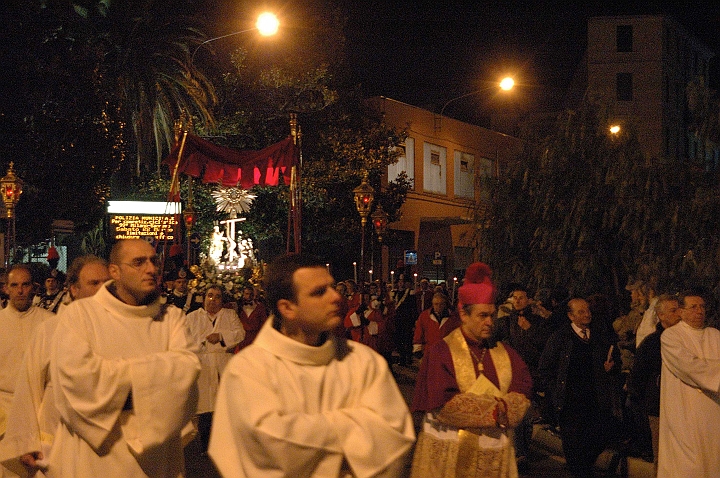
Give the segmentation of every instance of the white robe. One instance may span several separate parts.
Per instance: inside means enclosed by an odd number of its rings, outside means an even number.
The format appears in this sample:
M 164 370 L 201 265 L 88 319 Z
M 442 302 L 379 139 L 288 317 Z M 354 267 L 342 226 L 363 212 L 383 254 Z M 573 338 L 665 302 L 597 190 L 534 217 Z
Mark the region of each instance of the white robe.
M 184 470 L 181 430 L 188 425 L 196 409 L 197 391 L 196 381 L 201 366 L 186 332 L 185 317 L 181 310 L 173 306 L 161 305 L 159 300 L 148 306 L 130 306 L 117 299 L 107 289 L 109 281 L 93 297 L 75 301 L 69 305 L 60 318 L 52 344 L 50 369 L 55 400 L 61 419 L 49 459 L 52 473 L 62 478 L 101 477 L 105 478 L 154 476 L 167 478 L 183 476 Z M 131 391 L 133 409 L 122 410 Z
M 368 347 L 355 342 L 347 341 L 348 353 L 344 356 L 338 352 L 346 341 L 333 339 L 318 347 L 308 346 L 285 336 L 273 328 L 271 318 L 266 321 L 254 342 L 231 360 L 223 375 L 216 405 L 210 442 L 209 453 L 224 477 L 293 478 L 355 476 L 359 477 L 398 476 L 415 438 L 411 416 L 384 359 Z
M 232 357 L 232 353 L 227 353 L 227 348 L 235 346 L 245 338 L 245 331 L 237 314 L 233 309 L 223 308 L 212 318 L 204 308 L 192 312 L 187 315 L 188 334 L 199 350 L 198 355 L 202 368 L 198 379 L 199 397 L 197 414 L 213 411 L 221 374 L 229 361 Z M 219 333 L 222 338 L 222 343 L 212 344 L 206 341 L 206 337 L 212 333 Z
M 41 451 L 45 460 L 47 460 L 55 431 L 59 423 L 59 414 L 54 404 L 49 368 L 50 354 L 50 343 L 59 320 L 58 316 L 53 315 L 38 326 L 25 352 L 19 371 L 12 403 L 8 417 L 8 423 L 5 437 L 0 443 L 0 462 L 20 475 L 24 469 L 18 458 L 25 454 Z M 44 476 L 41 471 L 38 476 Z
M 6 415 L 11 404 L 19 369 L 23 355 L 30 341 L 36 327 L 46 319 L 53 317 L 52 313 L 38 307 L 30 307 L 26 312 L 19 312 L 10 302 L 7 307 L 0 311 L 0 407 Z M 0 432 L 0 437 L 4 431 L 4 427 Z
M 36 328 L 46 320 L 51 318 L 55 315 L 44 309 L 32 306 L 25 312 L 20 312 L 9 302 L 7 307 L 0 311 L 0 437 L 4 436 L 7 424 L 7 418 L 9 414 L 24 353 L 30 342 Z M 4 437 L 0 441 L 0 449 L 1 461 L 11 453 L 7 443 L 3 445 Z M 0 465 L 0 477 L 11 477 L 16 475 Z
M 658 478 L 704 478 L 720 476 L 720 331 L 714 328 L 694 329 L 683 321 L 665 331 L 661 336 L 662 367 L 661 384 Z

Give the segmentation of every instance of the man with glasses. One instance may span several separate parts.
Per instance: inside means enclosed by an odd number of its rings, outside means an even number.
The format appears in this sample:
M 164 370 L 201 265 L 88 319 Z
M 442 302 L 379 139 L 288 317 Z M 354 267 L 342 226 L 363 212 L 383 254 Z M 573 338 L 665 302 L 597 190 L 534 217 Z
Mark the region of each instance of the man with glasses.
M 720 435 L 717 430 L 720 419 L 720 330 L 705 326 L 706 308 L 704 297 L 698 291 L 688 291 L 679 296 L 681 322 L 664 331 L 661 338 L 662 367 L 660 389 L 660 415 L 658 477 L 699 477 L 720 476 Z
M 207 452 L 211 428 L 214 406 L 221 375 L 232 355 L 228 350 L 233 348 L 243 340 L 245 333 L 241 322 L 235 310 L 223 307 L 223 292 L 219 286 L 210 286 L 206 291 L 204 301 L 204 307 L 187 315 L 188 334 L 199 349 L 198 355 L 202 367 L 198 382 L 199 393 L 198 412 L 198 429 L 203 453 Z
M 98 476 L 109 477 L 182 476 L 184 472 L 182 441 L 182 430 L 190 430 L 189 424 L 197 405 L 197 379 L 200 369 L 199 361 L 186 333 L 185 317 L 180 309 L 165 304 L 160 300 L 159 259 L 150 243 L 137 239 L 120 240 L 111 248 L 109 268 L 111 279 L 92 297 L 72 302 L 61 315 L 52 344 L 50 365 L 56 405 L 61 418 L 49 460 L 54 476 Z

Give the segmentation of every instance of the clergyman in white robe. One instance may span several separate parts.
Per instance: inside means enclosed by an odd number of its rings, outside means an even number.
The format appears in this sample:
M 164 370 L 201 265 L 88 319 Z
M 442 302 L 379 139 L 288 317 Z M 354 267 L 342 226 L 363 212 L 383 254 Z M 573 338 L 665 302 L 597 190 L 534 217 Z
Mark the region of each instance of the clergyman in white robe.
M 187 315 L 187 324 L 189 337 L 199 349 L 198 354 L 202 368 L 198 380 L 199 396 L 197 413 L 200 414 L 213 411 L 219 383 L 220 377 L 226 365 L 232 357 L 232 353 L 228 353 L 227 348 L 235 346 L 245 338 L 245 332 L 237 314 L 233 309 L 223 308 L 213 317 L 203 308 L 192 312 Z M 206 337 L 213 333 L 219 333 L 221 338 L 220 342 L 213 344 L 206 340 Z
M 147 306 L 131 306 L 119 300 L 108 291 L 111 281 L 103 286 L 95 296 L 72 302 L 60 318 L 51 349 L 51 377 L 56 403 L 61 419 L 49 460 L 53 476 L 70 477 L 179 477 L 184 475 L 184 467 L 181 431 L 187 429 L 197 405 L 197 378 L 200 368 L 199 361 L 186 332 L 185 316 L 179 308 L 162 304 L 159 299 Z
M 216 403 L 209 453 L 223 477 L 294 477 L 396 477 L 404 464 L 404 458 L 415 438 L 411 416 L 385 361 L 381 356 L 362 344 L 332 337 L 319 346 L 309 346 L 284 335 L 274 329 L 272 316 L 265 323 L 253 343 L 235 356 L 227 366 L 223 375 Z
M 711 327 L 694 328 L 682 321 L 664 331 L 661 337 L 662 368 L 661 377 L 658 473 L 658 478 L 704 478 L 720 476 L 720 331 Z
M 12 445 L 8 449 L 4 438 L 7 426 L 7 420 L 15 392 L 18 375 L 22 363 L 23 355 L 37 328 L 55 315 L 39 307 L 30 306 L 26 311 L 19 312 L 10 301 L 5 309 L 0 310 L 0 460 L 4 461 L 12 451 Z M 16 473 L 0 465 L 0 477 L 15 477 Z
M 50 379 L 49 363 L 50 359 L 50 343 L 59 319 L 57 315 L 53 315 L 38 326 L 27 347 L 20 367 L 12 403 L 10 409 L 5 437 L 0 443 L 0 459 L 7 468 L 22 476 L 26 472 L 19 459 L 23 455 L 41 451 L 46 460 L 49 454 L 55 431 L 59 423 L 59 415 L 55 406 Z M 44 476 L 41 471 L 37 476 Z

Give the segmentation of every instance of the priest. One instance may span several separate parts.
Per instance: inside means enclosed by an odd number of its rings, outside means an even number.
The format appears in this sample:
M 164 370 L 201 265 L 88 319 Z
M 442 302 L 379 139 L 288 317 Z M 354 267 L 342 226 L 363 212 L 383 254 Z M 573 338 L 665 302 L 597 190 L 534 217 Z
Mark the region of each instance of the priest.
M 412 477 L 518 477 L 511 429 L 519 424 L 529 407 L 532 382 L 527 366 L 511 347 L 491 340 L 495 318 L 495 287 L 491 280 L 491 269 L 484 263 L 475 263 L 467 268 L 464 283 L 458 290 L 460 319 L 462 325 L 427 350 L 418 375 L 413 402 L 413 411 L 424 412 L 424 417 L 412 465 Z

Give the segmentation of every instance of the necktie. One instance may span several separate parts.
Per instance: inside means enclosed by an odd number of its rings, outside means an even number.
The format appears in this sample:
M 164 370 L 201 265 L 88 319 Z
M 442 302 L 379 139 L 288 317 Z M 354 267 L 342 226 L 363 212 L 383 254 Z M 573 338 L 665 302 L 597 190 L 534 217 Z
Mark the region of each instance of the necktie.
M 589 338 L 587 329 L 582 329 L 582 339 L 587 342 L 588 340 L 589 342 Z

